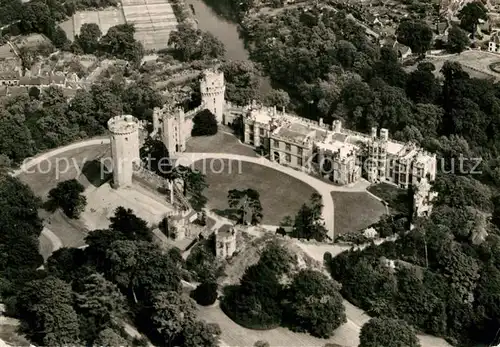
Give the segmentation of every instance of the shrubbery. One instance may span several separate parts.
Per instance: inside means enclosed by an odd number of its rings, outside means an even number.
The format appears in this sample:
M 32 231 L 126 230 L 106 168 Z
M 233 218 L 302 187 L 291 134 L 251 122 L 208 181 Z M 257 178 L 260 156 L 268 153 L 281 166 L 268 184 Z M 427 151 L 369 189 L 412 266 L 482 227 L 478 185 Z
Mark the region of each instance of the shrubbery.
M 218 287 L 217 283 L 213 282 L 203 282 L 194 290 L 192 295 L 197 303 L 203 306 L 208 306 L 214 304 L 218 297 Z

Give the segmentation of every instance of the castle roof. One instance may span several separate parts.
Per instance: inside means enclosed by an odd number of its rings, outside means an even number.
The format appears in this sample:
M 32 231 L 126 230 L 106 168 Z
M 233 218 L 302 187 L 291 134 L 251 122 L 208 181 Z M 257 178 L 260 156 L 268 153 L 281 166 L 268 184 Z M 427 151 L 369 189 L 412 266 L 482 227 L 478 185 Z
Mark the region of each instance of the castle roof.
M 217 232 L 217 236 L 220 237 L 225 238 L 233 235 L 233 225 L 229 224 L 224 224 L 219 228 Z

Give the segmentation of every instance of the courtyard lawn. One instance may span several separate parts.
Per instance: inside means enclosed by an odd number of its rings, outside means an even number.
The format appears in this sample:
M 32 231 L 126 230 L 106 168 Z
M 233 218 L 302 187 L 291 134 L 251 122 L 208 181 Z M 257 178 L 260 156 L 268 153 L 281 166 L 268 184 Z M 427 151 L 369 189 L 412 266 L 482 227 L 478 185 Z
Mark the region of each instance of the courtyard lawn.
M 386 213 L 386 208 L 382 203 L 367 193 L 363 192 L 343 192 L 333 191 L 331 194 L 334 201 L 334 212 L 335 222 L 334 226 L 336 235 L 356 232 L 367 227 L 372 224 L 378 221 L 383 214 Z
M 194 168 L 204 173 L 209 186 L 204 193 L 208 200 L 207 207 L 220 215 L 227 216 L 230 211 L 227 198 L 229 189 L 243 189 L 252 188 L 259 192 L 263 211 L 263 217 L 262 224 L 277 225 L 282 221 L 285 216 L 294 216 L 303 204 L 307 202 L 315 190 L 307 184 L 288 175 L 264 166 L 253 163 L 213 159 L 194 162 Z
M 250 156 L 255 157 L 257 156 L 255 151 L 252 147 L 241 144 L 235 136 L 224 132 L 219 129 L 218 134 L 211 136 L 205 136 L 193 137 L 188 140 L 186 146 L 186 152 L 201 153 L 226 153 Z

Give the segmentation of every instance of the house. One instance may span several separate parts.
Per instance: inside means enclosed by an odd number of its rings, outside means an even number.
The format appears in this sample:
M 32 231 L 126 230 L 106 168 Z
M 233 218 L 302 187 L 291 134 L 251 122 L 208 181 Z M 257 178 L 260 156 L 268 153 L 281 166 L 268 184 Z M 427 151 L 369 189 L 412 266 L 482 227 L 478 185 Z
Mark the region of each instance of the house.
M 488 51 L 490 52 L 499 53 L 500 51 L 500 39 L 498 36 L 499 32 L 495 32 L 490 38 L 490 40 L 488 44 Z

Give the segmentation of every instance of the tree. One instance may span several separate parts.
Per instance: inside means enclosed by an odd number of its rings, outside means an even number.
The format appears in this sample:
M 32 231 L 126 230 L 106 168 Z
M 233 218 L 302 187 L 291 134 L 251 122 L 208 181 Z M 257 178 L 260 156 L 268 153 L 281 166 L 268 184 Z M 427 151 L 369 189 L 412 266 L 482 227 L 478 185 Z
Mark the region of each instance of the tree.
M 216 134 L 218 130 L 217 121 L 216 117 L 208 110 L 204 110 L 197 113 L 193 118 L 193 127 L 191 133 L 192 136 L 211 136 Z
M 110 218 L 111 223 L 109 228 L 117 232 L 121 232 L 127 239 L 132 240 L 137 240 L 152 241 L 153 238 L 152 233 L 146 221 L 136 216 L 131 209 L 127 209 L 121 206 L 116 208 L 114 216 Z
M 258 73 L 253 63 L 246 61 L 232 61 L 224 63 L 221 67 L 221 71 L 224 73 L 226 90 L 225 96 L 227 100 L 237 105 L 246 105 L 259 98 L 258 94 L 259 84 Z
M 215 303 L 218 297 L 218 287 L 217 283 L 213 282 L 204 282 L 199 285 L 196 288 L 193 292 L 193 297 L 195 301 L 199 304 L 203 306 L 209 306 Z
M 167 345 L 170 346 L 171 342 L 176 338 L 179 337 L 186 328 L 196 323 L 196 307 L 194 301 L 188 297 L 187 297 L 171 291 L 158 293 L 154 298 L 153 303 L 153 313 L 152 318 L 153 324 L 158 333 L 162 336 Z
M 281 89 L 274 89 L 266 95 L 265 102 L 268 106 L 275 106 L 280 109 L 284 109 L 289 106 L 291 100 L 289 94 L 285 91 Z
M 215 281 L 217 274 L 217 263 L 214 251 L 210 246 L 210 240 L 205 240 L 194 245 L 186 260 L 186 265 L 188 270 L 195 275 L 196 279 L 202 282 L 210 282 Z
M 245 190 L 241 190 L 233 189 L 228 192 L 229 207 L 238 209 L 239 214 L 238 219 L 240 223 L 250 223 L 254 225 L 259 223 L 262 219 L 262 207 L 260 201 L 260 194 L 255 190 L 249 188 Z
M 28 33 L 32 33 L 32 32 L 48 34 L 55 27 L 55 23 L 54 19 L 51 14 L 50 7 L 45 3 L 40 1 L 36 1 L 32 3 L 27 3 L 23 4 L 23 9 L 20 15 L 20 27 L 23 32 Z
M 387 317 L 381 318 L 373 318 L 364 325 L 361 330 L 359 347 L 420 347 L 415 331 L 409 324 L 402 320 L 391 319 Z
M 211 59 L 215 59 L 222 58 L 225 53 L 225 49 L 223 43 L 210 33 L 204 32 L 192 28 L 189 24 L 181 23 L 177 28 L 177 30 L 170 33 L 168 45 L 173 47 L 176 57 L 183 61 L 187 61 Z
M 70 283 L 77 279 L 81 278 L 82 274 L 82 267 L 86 265 L 87 259 L 84 250 L 76 248 L 71 248 L 63 247 L 53 252 L 47 260 L 47 269 L 49 273 L 69 283 Z
M 128 343 L 126 339 L 116 332 L 111 328 L 107 328 L 101 331 L 100 331 L 97 337 L 94 341 L 92 346 L 104 346 L 108 347 L 117 346 L 124 346 L 128 345 Z
M 320 242 L 327 238 L 327 231 L 324 225 L 321 214 L 322 208 L 323 208 L 321 196 L 316 193 L 313 193 L 309 204 L 303 204 L 301 208 L 295 217 L 293 228 L 291 235 L 292 237 L 299 238 L 314 239 Z
M 412 49 L 413 52 L 421 55 L 425 55 L 425 52 L 430 49 L 431 41 L 433 36 L 431 28 L 425 23 L 421 21 L 413 20 L 403 20 L 399 25 L 396 32 L 397 38 L 399 42 L 408 46 Z
M 204 189 L 208 187 L 208 185 L 205 180 L 206 176 L 201 172 L 196 170 L 192 170 L 191 168 L 186 166 L 178 165 L 174 169 L 170 175 L 170 179 L 181 179 L 183 183 L 183 196 L 189 196 L 189 201 L 193 209 L 197 211 L 201 211 L 205 206 L 208 200 L 203 194 Z
M 117 322 L 117 319 L 122 318 L 125 312 L 125 298 L 119 291 L 116 285 L 108 281 L 101 274 L 93 274 L 81 280 L 76 289 L 76 307 L 78 312 L 91 319 L 94 326 L 98 330 L 108 327 Z
M 136 41 L 134 37 L 135 29 L 132 24 L 121 24 L 111 27 L 108 31 L 100 40 L 100 49 L 103 53 L 108 54 L 119 59 L 123 59 L 138 64 L 141 60 L 144 54 L 144 50 L 141 43 Z
M 58 183 L 57 186 L 49 191 L 49 202 L 54 207 L 60 207 L 69 218 L 78 218 L 85 208 L 87 202 L 86 197 L 82 194 L 84 191 L 84 186 L 75 179 L 71 179 Z
M 152 115 L 154 107 L 161 107 L 163 104 L 162 97 L 155 88 L 151 80 L 150 78 L 142 78 L 137 81 L 132 83 L 127 86 L 122 95 L 122 99 L 124 107 L 124 112 L 131 114 L 140 120 L 145 120 L 152 121 Z
M 487 10 L 483 4 L 479 0 L 474 2 L 469 2 L 459 11 L 458 16 L 461 22 L 460 23 L 461 27 L 468 31 L 472 33 L 472 38 L 474 41 L 475 34 L 477 30 L 477 25 L 480 19 L 487 20 Z
M 454 25 L 449 30 L 448 35 L 447 46 L 447 50 L 452 53 L 460 53 L 466 49 L 470 45 L 470 41 L 468 37 L 467 33 L 458 26 Z
M 172 253 L 163 253 L 157 245 L 148 242 L 142 241 L 119 240 L 112 243 L 108 248 L 104 265 L 106 278 L 117 284 L 123 293 L 136 302 L 140 302 L 150 303 L 156 293 L 164 291 L 180 291 L 181 287 L 181 270 L 183 266 L 182 261 Z
M 72 293 L 70 285 L 54 277 L 48 277 L 44 279 L 37 280 L 27 283 L 23 290 L 19 294 L 17 298 L 17 312 L 23 322 L 25 331 L 31 340 L 41 345 L 48 345 L 52 346 L 73 344 L 78 343 L 79 329 L 77 314 L 72 306 L 73 302 Z
M 219 337 L 221 334 L 221 330 L 218 324 L 208 324 L 203 321 L 196 321 L 192 324 L 188 325 L 185 329 L 183 334 L 184 338 L 184 347 L 196 347 L 200 346 L 209 347 L 219 347 Z
M 347 321 L 342 297 L 338 291 L 340 287 L 325 275 L 319 272 L 312 270 L 302 270 L 294 277 L 290 286 L 286 291 L 285 308 L 284 316 L 292 328 L 300 331 L 304 330 L 310 333 L 314 336 L 325 338 L 332 336 L 335 330 L 341 325 Z
M 96 52 L 99 48 L 99 40 L 102 35 L 102 33 L 98 25 L 94 23 L 84 23 L 80 30 L 80 34 L 76 36 L 75 40 L 81 48 L 85 54 L 92 54 Z

